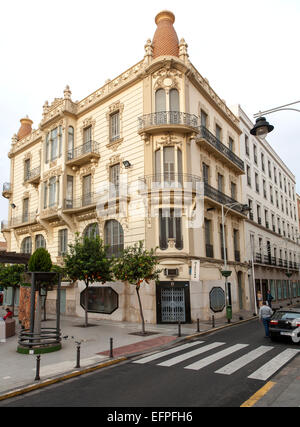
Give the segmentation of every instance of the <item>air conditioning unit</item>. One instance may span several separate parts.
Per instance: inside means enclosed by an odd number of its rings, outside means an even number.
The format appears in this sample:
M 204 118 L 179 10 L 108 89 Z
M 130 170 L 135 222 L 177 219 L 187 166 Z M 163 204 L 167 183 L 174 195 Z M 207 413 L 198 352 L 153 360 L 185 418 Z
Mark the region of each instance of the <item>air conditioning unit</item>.
M 170 277 L 175 277 L 179 275 L 179 269 L 177 268 L 172 269 L 168 268 L 165 268 L 164 271 L 165 276 Z

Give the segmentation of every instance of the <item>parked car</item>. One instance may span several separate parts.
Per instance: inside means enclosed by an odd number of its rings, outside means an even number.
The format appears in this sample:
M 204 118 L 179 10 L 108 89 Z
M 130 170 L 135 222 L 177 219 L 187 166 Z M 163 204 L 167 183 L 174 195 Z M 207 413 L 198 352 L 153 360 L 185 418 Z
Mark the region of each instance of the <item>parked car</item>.
M 278 310 L 272 315 L 269 326 L 269 333 L 271 340 L 275 341 L 280 338 L 288 337 L 292 342 L 296 343 L 300 343 L 300 308 L 283 308 Z

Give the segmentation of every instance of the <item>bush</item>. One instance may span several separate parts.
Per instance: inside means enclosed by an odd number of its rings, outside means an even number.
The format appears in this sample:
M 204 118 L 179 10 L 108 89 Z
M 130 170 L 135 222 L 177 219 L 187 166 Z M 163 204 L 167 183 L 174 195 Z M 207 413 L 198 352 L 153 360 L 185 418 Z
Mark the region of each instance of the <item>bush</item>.
M 52 267 L 52 263 L 50 255 L 48 251 L 44 248 L 39 248 L 35 250 L 35 251 L 31 256 L 29 260 L 28 266 L 28 270 L 31 272 L 50 272 Z

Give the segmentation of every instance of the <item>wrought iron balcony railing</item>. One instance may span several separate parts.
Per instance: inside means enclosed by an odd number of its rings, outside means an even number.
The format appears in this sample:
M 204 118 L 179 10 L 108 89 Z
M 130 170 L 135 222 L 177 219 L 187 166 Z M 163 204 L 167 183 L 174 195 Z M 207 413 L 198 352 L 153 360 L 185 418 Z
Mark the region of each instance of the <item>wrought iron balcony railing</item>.
M 64 199 L 64 209 L 79 209 L 90 206 L 95 205 L 96 205 L 97 201 L 97 194 L 95 193 L 88 193 L 79 198 L 75 199 Z
M 73 149 L 68 151 L 67 156 L 67 161 L 69 161 L 77 159 L 86 155 L 92 154 L 96 154 L 99 155 L 100 153 L 100 144 L 94 141 L 88 141 L 82 145 Z
M 231 209 L 242 214 L 243 214 L 243 211 L 244 205 L 238 202 L 234 199 L 228 196 L 227 195 L 211 186 L 206 182 L 204 184 L 204 195 L 221 204 L 226 206 Z
M 199 176 L 188 174 L 168 173 L 163 174 L 156 174 L 144 176 L 139 178 L 139 189 L 142 190 L 148 190 L 146 191 L 155 190 L 166 189 L 175 190 L 179 189 L 194 190 L 194 192 L 197 188 L 200 192 L 202 180 Z
M 25 176 L 24 179 L 25 182 L 34 182 L 39 181 L 40 177 L 40 174 L 41 170 L 40 166 L 37 167 L 29 171 L 28 172 Z
M 199 126 L 198 129 L 198 134 L 195 140 L 199 139 L 203 139 L 206 141 L 214 148 L 237 166 L 240 170 L 244 171 L 244 162 L 237 155 L 214 136 L 207 128 L 203 126 Z
M 15 227 L 20 226 L 24 224 L 27 224 L 36 222 L 36 215 L 35 211 L 34 213 L 25 212 L 27 213 L 24 213 L 20 216 L 14 217 L 9 221 L 8 222 L 8 226 L 11 227 Z
M 149 128 L 157 126 L 168 125 L 172 126 L 173 125 L 181 125 L 190 127 L 197 128 L 199 124 L 199 119 L 196 115 L 183 112 L 175 111 L 163 111 L 144 115 L 138 118 L 139 124 L 139 131 Z

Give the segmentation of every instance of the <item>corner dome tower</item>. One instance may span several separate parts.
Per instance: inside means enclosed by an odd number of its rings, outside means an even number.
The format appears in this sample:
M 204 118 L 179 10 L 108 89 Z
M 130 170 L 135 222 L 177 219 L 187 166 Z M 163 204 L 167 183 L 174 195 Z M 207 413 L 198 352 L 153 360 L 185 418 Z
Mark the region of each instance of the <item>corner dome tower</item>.
M 20 140 L 31 133 L 32 131 L 32 126 L 33 122 L 26 115 L 26 117 L 21 119 L 20 122 L 21 122 L 21 126 L 17 134 L 18 141 L 19 140 Z
M 153 49 L 153 59 L 154 59 L 160 56 L 174 56 L 179 57 L 179 42 L 177 34 L 172 24 L 175 22 L 175 17 L 173 13 L 169 11 L 165 10 L 157 14 L 154 22 L 158 25 L 154 35 L 152 43 Z

